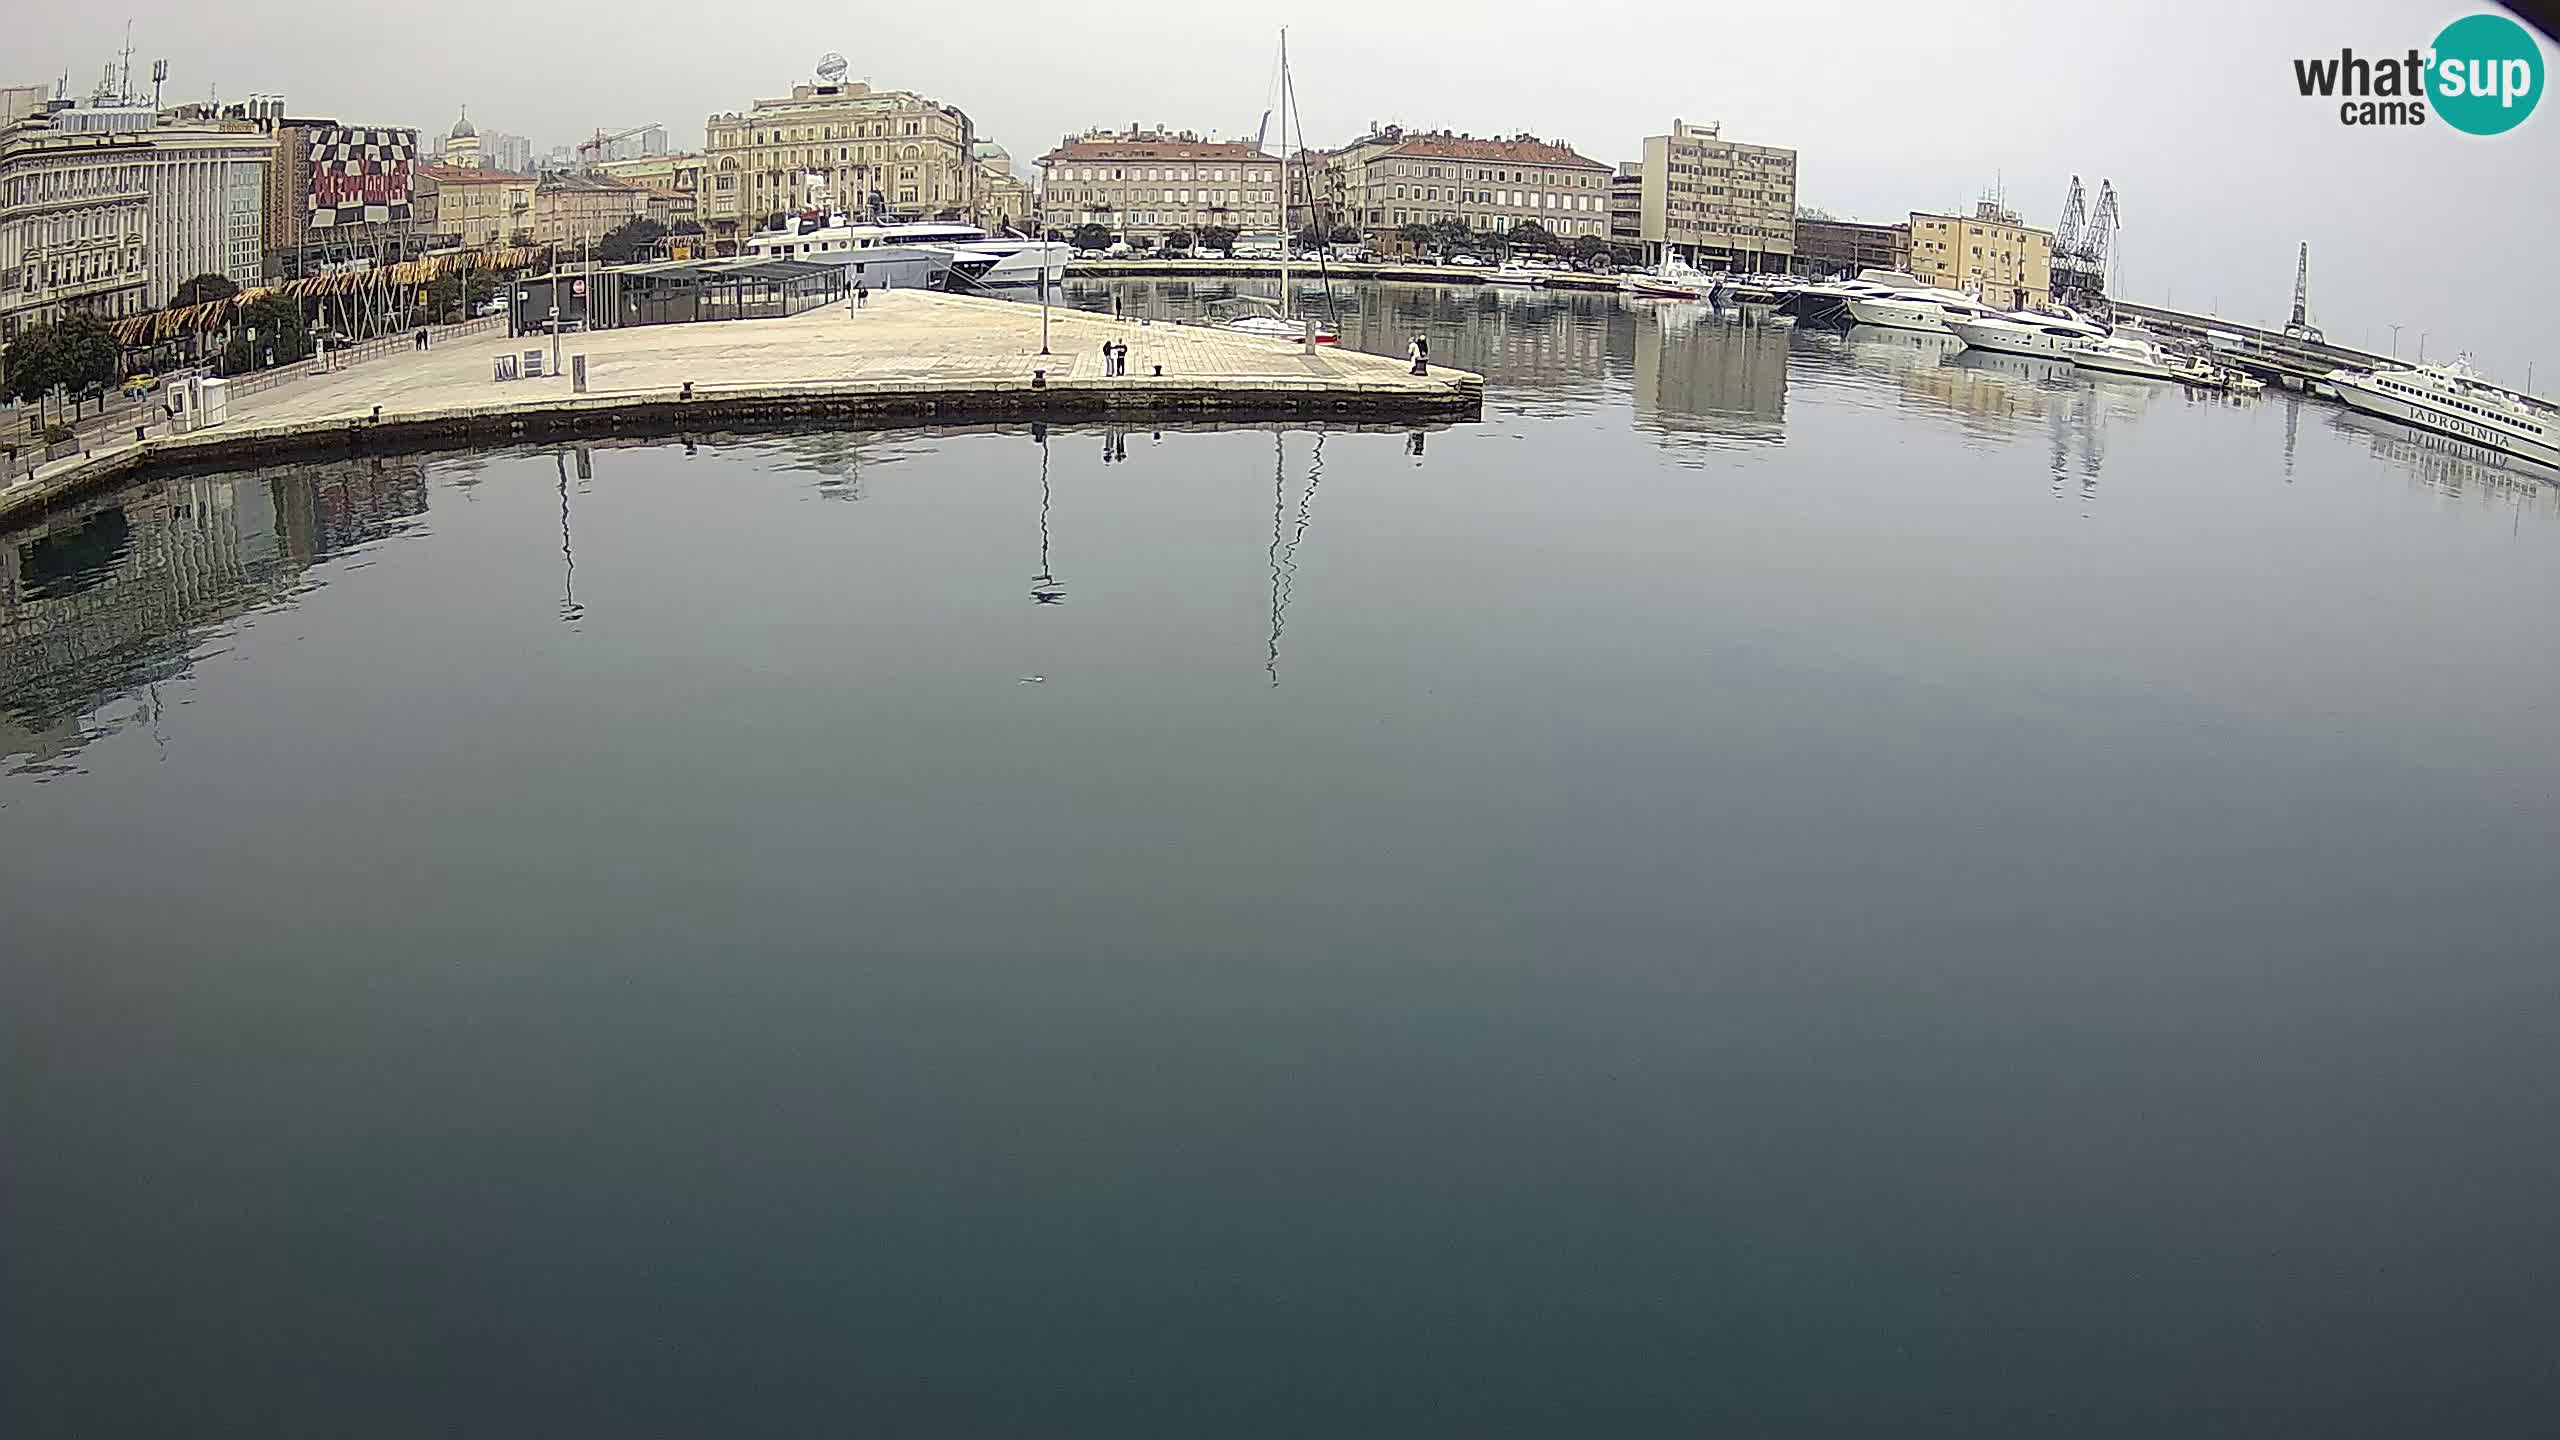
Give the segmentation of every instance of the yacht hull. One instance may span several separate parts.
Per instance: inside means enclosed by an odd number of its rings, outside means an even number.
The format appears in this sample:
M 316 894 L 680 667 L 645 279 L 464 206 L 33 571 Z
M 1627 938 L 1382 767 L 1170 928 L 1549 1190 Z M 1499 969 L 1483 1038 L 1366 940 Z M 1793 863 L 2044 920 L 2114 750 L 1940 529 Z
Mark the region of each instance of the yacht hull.
M 2071 340 L 2030 329 L 2007 328 L 1974 322 L 1950 321 L 1948 327 L 1968 348 L 2035 358 L 2068 360 L 2072 358 Z
M 1883 299 L 1853 298 L 1846 302 L 1846 311 L 1853 323 L 1925 333 L 1951 334 L 1948 324 L 1932 306 Z

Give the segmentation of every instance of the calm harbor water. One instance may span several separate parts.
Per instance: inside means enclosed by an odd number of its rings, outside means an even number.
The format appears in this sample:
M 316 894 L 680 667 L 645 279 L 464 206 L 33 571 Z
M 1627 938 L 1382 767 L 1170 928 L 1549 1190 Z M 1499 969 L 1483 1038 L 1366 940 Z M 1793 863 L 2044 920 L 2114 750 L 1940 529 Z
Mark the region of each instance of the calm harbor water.
M 1484 424 L 1427 430 L 1114 428 L 766 436 L 327 462 L 154 482 L 0 540 L 0 1431 L 12 1436 L 602 1434 L 2545 1434 L 2560 1406 L 2560 912 L 2560 490 L 2481 455 L 2284 396 L 2221 402 L 1873 335 L 1829 336 L 1587 297 L 1385 286 L 1358 293 L 1345 340 L 1396 353 L 1413 330 L 1493 384 Z M 1201 289 L 1131 284 L 1075 303 L 1202 314 Z

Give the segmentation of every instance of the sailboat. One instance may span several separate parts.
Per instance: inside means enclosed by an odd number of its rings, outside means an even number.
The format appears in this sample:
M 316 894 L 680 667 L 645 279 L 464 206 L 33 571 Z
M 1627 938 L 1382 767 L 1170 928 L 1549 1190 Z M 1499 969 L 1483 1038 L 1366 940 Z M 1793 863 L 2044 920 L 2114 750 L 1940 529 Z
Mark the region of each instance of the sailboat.
M 1220 324 L 1217 328 L 1232 333 L 1320 344 L 1338 344 L 1338 335 L 1328 328 L 1307 323 L 1295 315 L 1295 300 L 1290 278 L 1291 236 L 1289 222 L 1288 183 L 1290 115 L 1294 105 L 1284 26 L 1280 39 L 1280 139 L 1282 152 L 1280 286 L 1280 298 L 1275 302 L 1248 296 L 1236 297 L 1240 303 L 1276 304 L 1279 315 L 1249 315 Z M 1303 152 L 1303 132 L 1301 119 L 1300 147 Z

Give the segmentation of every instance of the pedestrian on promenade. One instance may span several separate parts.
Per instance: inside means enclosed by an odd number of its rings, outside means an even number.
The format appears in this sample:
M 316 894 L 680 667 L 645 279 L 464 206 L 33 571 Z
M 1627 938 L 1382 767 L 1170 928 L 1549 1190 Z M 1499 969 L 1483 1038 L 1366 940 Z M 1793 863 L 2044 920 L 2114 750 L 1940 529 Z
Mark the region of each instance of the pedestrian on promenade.
M 1100 353 L 1103 364 L 1103 373 L 1106 378 L 1112 373 L 1113 349 L 1113 342 L 1107 337 L 1101 344 Z
M 858 281 L 855 288 L 856 308 L 867 308 L 868 285 L 866 281 Z
M 1418 376 L 1427 374 L 1429 353 L 1427 340 L 1422 336 L 1417 334 L 1412 340 L 1408 350 L 1411 360 L 1411 374 Z

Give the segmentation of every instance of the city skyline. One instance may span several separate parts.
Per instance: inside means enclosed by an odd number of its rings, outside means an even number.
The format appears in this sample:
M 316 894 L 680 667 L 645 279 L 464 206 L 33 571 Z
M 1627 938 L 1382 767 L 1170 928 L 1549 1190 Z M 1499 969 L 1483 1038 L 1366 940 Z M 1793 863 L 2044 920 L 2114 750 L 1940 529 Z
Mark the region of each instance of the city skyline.
M 1868 6 L 1818 29 L 1773 13 L 1703 16 L 1605 0 L 1527 41 L 1485 10 L 1427 3 L 1384 14 L 1328 1 L 1292 11 L 1289 44 L 1311 145 L 1336 146 L 1376 125 L 1544 136 L 1610 164 L 1632 160 L 1672 116 L 1720 123 L 1728 138 L 1794 149 L 1802 159 L 1798 204 L 1848 218 L 1895 222 L 1914 210 L 1962 212 L 1995 191 L 2031 225 L 2052 226 L 2072 176 L 2111 180 L 2124 198 L 2119 293 L 2261 324 L 2283 320 L 2298 244 L 2309 242 L 2314 316 L 2340 341 L 2414 356 L 2423 337 L 2430 359 L 2468 350 L 2493 377 L 2546 390 L 2553 305 L 2476 282 L 2500 264 L 2510 234 L 2542 233 L 2560 213 L 2547 184 L 2560 154 L 2551 116 L 2487 140 L 2436 127 L 2356 129 L 2292 90 L 2290 59 L 2340 50 L 2396 53 L 2474 8 L 2382 3 L 2237 13 L 2192 2 L 2137 14 L 2082 16 L 1991 0 L 1954 27 L 1941 16 Z M 136 73 L 170 56 L 169 101 L 281 91 L 294 111 L 441 132 L 468 105 L 478 124 L 535 138 L 538 152 L 601 130 L 664 124 L 676 150 L 701 149 L 705 118 L 789 92 L 830 49 L 847 55 L 853 77 L 956 104 L 1022 168 L 1068 133 L 1133 123 L 1249 138 L 1272 100 L 1277 24 L 1235 12 L 1152 12 L 1110 25 L 1061 26 L 1023 57 L 955 39 L 929 17 L 881 16 L 856 29 L 838 14 L 786 3 L 747 27 L 664 48 L 624 39 L 579 16 L 528 15 L 464 0 L 403 47 L 403 69 L 349 71 L 340 46 L 305 43 L 344 13 L 293 0 L 217 15 L 151 0 L 133 8 Z M 68 74 L 77 94 L 125 42 L 122 21 L 48 12 L 20 27 L 16 85 Z M 1035 12 L 1001 8 L 983 22 L 1004 31 Z M 558 48 L 575 47 L 599 63 L 557 66 Z M 2434 212 L 2459 195 L 2459 222 Z

